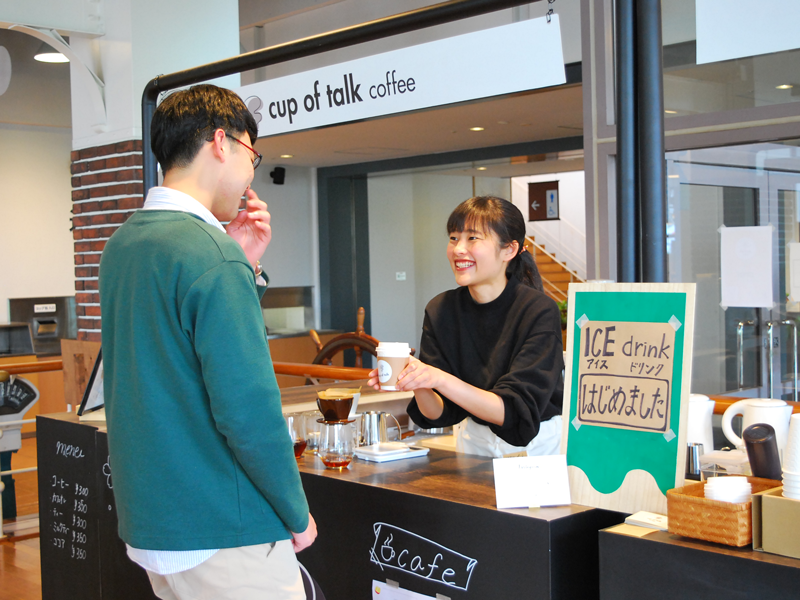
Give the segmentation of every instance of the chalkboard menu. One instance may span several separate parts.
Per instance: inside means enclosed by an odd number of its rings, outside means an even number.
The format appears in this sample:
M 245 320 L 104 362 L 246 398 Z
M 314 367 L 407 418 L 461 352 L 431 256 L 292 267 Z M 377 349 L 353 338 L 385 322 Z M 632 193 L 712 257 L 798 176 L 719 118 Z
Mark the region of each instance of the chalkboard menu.
M 125 545 L 117 533 L 117 516 L 113 493 L 113 478 L 109 466 L 107 433 L 87 424 L 76 422 L 72 414 L 37 417 L 37 443 L 39 470 L 40 532 L 43 600 L 156 600 L 145 571 L 127 557 Z
M 41 561 L 43 569 L 42 588 L 43 598 L 68 600 L 78 597 L 84 600 L 101 600 L 99 538 L 97 511 L 98 492 L 95 459 L 95 428 L 59 420 L 58 427 L 43 426 L 43 418 L 37 417 L 37 436 Z M 46 565 L 57 566 L 44 572 Z M 79 590 L 79 596 L 73 594 Z

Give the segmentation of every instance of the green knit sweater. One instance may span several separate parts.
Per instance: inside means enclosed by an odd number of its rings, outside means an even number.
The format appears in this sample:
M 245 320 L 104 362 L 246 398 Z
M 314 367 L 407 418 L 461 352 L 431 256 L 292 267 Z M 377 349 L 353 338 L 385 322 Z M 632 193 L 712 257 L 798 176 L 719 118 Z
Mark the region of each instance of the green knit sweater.
M 168 211 L 138 211 L 110 238 L 103 252 L 100 269 L 104 386 L 113 484 L 121 538 L 134 548 L 158 550 L 187 550 L 225 548 L 265 543 L 290 538 L 289 531 L 302 532 L 308 527 L 308 508 L 283 416 L 259 302 L 265 288 L 256 286 L 252 269 L 239 245 L 223 232 L 188 213 Z

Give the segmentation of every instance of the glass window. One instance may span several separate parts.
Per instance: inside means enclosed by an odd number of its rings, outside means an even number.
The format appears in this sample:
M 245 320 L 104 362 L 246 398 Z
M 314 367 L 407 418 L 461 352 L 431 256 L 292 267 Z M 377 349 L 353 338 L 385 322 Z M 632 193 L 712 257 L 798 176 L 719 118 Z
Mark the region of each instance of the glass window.
M 662 4 L 665 118 L 777 105 L 800 101 L 800 49 L 697 65 L 696 0 L 671 0 Z M 754 10 L 762 10 L 754 3 Z
M 800 149 L 794 141 L 672 152 L 667 154 L 668 176 L 668 253 L 670 282 L 696 282 L 697 291 L 692 392 L 795 399 L 795 334 L 800 316 L 800 303 L 791 293 L 792 278 L 800 279 L 800 256 L 795 270 L 789 259 L 790 245 L 800 241 L 800 227 L 797 201 L 800 188 Z M 722 306 L 720 227 L 768 226 L 772 228 L 772 283 L 775 302 L 771 308 Z

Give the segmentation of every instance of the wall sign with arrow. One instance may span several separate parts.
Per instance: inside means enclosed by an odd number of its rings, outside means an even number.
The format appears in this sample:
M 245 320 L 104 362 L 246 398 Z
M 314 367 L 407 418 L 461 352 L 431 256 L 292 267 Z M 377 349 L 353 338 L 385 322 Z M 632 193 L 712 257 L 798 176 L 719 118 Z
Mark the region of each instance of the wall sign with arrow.
M 558 181 L 551 181 L 547 182 L 528 183 L 529 221 L 559 220 Z

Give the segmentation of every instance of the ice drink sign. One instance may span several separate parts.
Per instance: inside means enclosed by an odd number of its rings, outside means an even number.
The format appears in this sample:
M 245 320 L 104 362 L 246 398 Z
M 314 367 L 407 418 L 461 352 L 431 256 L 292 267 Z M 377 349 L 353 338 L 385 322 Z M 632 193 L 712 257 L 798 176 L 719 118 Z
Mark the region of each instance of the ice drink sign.
M 690 386 L 695 284 L 571 284 L 569 294 L 567 365 L 564 397 L 562 451 L 566 454 L 572 502 L 631 513 L 642 510 L 666 514 L 666 491 L 683 484 L 685 468 L 685 433 Z
M 636 430 L 667 432 L 670 428 L 670 404 L 675 338 L 675 328 L 681 327 L 679 323 L 640 323 L 605 321 L 593 322 L 586 319 L 581 328 L 581 343 L 578 376 L 578 405 L 577 416 L 579 423 Z

